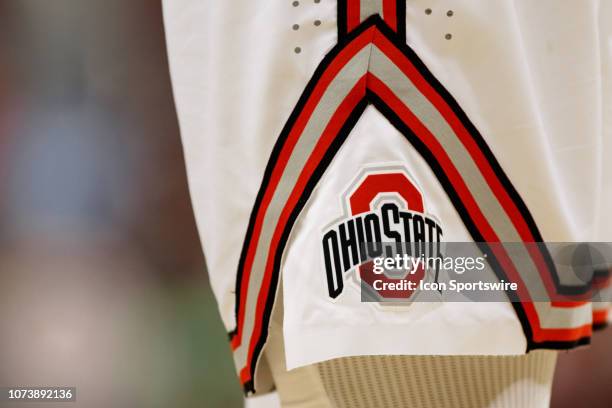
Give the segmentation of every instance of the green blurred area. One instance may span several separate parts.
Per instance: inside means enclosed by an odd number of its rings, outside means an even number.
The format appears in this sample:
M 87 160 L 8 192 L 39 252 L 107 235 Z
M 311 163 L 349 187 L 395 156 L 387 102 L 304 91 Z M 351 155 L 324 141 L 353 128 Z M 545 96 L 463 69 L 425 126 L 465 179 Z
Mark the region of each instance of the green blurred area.
M 163 332 L 169 336 L 161 341 L 165 343 L 162 347 L 175 348 L 176 360 L 174 361 L 175 367 L 172 378 L 175 383 L 174 394 L 160 395 L 151 402 L 152 406 L 166 407 L 170 406 L 185 407 L 242 407 L 242 398 L 228 342 L 218 314 L 216 304 L 211 296 L 202 296 L 202 290 L 191 287 L 179 287 L 172 291 L 167 305 L 165 326 Z M 164 384 L 160 384 L 156 389 L 164 389 Z

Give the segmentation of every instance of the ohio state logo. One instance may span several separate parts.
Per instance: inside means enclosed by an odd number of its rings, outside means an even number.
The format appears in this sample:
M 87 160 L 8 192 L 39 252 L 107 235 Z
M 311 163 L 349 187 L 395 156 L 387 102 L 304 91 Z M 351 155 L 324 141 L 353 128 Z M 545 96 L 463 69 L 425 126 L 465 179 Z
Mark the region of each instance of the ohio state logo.
M 401 166 L 387 166 L 367 169 L 360 174 L 347 190 L 343 198 L 344 208 L 344 215 L 324 230 L 321 241 L 329 296 L 336 299 L 343 291 L 345 280 L 350 276 L 373 293 L 379 298 L 405 300 L 411 298 L 415 291 L 407 288 L 406 282 L 414 282 L 415 287 L 426 278 L 426 272 L 422 266 L 410 271 L 394 271 L 390 273 L 374 273 L 374 258 L 391 257 L 402 253 L 417 257 L 427 244 L 442 242 L 443 230 L 438 220 L 432 215 L 427 213 L 422 193 L 405 168 Z M 396 287 L 402 283 L 402 290 L 388 289 Z

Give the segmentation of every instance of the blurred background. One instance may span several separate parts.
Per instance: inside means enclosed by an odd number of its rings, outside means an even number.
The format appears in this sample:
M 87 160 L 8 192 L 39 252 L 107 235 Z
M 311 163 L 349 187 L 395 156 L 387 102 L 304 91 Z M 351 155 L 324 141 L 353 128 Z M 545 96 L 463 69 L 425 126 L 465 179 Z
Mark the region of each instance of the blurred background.
M 76 385 L 78 407 L 242 407 L 242 396 L 232 363 L 229 347 L 207 280 L 205 265 L 191 209 L 168 72 L 160 2 L 148 0 L 0 0 L 0 385 Z
M 1 0 L 0 11 L 0 386 L 77 386 L 77 402 L 64 405 L 74 407 L 242 407 L 242 395 L 234 372 L 227 339 L 210 289 L 190 203 L 166 60 L 161 7 L 159 0 Z M 596 335 L 592 348 L 560 355 L 552 407 L 608 407 L 612 405 L 612 330 Z

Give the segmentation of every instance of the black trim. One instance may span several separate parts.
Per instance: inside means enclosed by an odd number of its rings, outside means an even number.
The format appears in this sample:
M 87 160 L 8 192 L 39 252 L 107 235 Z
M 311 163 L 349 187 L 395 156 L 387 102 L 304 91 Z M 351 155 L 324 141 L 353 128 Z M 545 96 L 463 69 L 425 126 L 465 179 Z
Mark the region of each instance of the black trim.
M 377 110 L 401 133 L 420 154 L 431 168 L 443 187 L 461 218 L 464 222 L 473 239 L 477 242 L 482 242 L 484 239 L 469 216 L 468 212 L 451 182 L 446 175 L 434 154 L 426 146 L 388 105 L 380 97 L 368 89 L 367 94 L 368 99 Z
M 594 323 L 593 326 L 593 330 L 596 331 L 601 331 L 609 327 L 611 325 L 607 322 L 602 322 L 604 323 Z
M 592 279 L 594 280 L 603 279 L 607 279 L 612 273 L 610 268 L 605 269 L 601 268 L 602 269 L 594 269 Z
M 279 241 L 279 245 L 275 254 L 272 278 L 262 320 L 262 329 L 261 334 L 255 346 L 252 359 L 251 370 L 251 376 L 254 378 L 255 367 L 259 357 L 267 338 L 268 330 L 268 325 L 276 296 L 277 285 L 279 280 L 280 266 L 285 247 L 294 224 L 317 184 L 334 157 L 363 113 L 368 104 L 365 98 L 358 103 L 349 116 L 320 162 L 314 171 L 294 209 L 291 213 Z
M 541 241 L 541 236 L 534 221 L 525 204 L 512 185 L 482 137 L 452 96 L 435 78 L 409 46 L 402 42 L 400 35 L 387 26 L 379 15 L 371 16 L 349 34 L 341 35 L 340 20 L 341 13 L 346 13 L 345 0 L 338 1 L 339 24 L 339 42 L 325 57 L 316 70 L 286 123 L 275 145 L 266 168 L 250 219 L 239 263 L 236 293 L 236 318 L 238 314 L 240 299 L 240 287 L 246 254 L 251 240 L 255 219 L 278 157 L 294 124 L 321 76 L 345 46 L 373 25 L 409 59 L 429 83 L 450 106 L 481 149 L 487 160 L 521 213 L 536 240 Z M 251 357 L 247 350 L 247 364 L 251 360 L 251 380 L 244 384 L 245 392 L 255 393 L 253 382 L 256 366 L 266 341 L 268 333 L 268 326 L 275 300 L 283 252 L 293 226 L 317 184 L 369 103 L 373 104 L 396 128 L 421 155 L 435 174 L 473 239 L 486 250 L 488 246 L 435 156 L 427 147 L 381 98 L 367 89 L 366 95 L 354 108 L 308 182 L 303 193 L 288 219 L 275 254 L 270 286 L 261 323 L 262 329 Z M 590 336 L 567 342 L 534 342 L 532 329 L 521 302 L 511 302 L 520 321 L 527 340 L 527 351 L 543 348 L 550 349 L 566 349 L 589 344 Z M 507 279 L 502 267 L 494 256 L 487 258 L 500 279 Z M 551 269 L 557 285 L 559 280 L 553 265 Z M 548 251 L 545 251 L 545 259 L 552 264 Z M 235 329 L 230 335 L 235 335 Z
M 487 242 L 483 238 L 475 223 L 471 218 L 453 185 L 446 175 L 436 157 L 426 146 L 380 97 L 368 90 L 368 98 L 377 109 L 409 142 L 428 164 L 443 188 L 472 238 L 481 249 L 488 254 L 487 259 L 499 279 L 508 280 L 503 268 L 492 252 Z M 575 341 L 561 342 L 533 342 L 533 332 L 531 324 L 523 307 L 523 302 L 510 301 L 520 322 L 527 341 L 527 352 L 536 349 L 566 349 L 590 343 L 590 337 L 582 338 Z
M 437 178 L 461 219 L 472 238 L 482 250 L 488 254 L 487 259 L 500 279 L 508 280 L 503 269 L 485 241 L 479 230 L 466 209 L 452 183 L 448 178 L 442 167 L 435 156 L 427 147 L 386 103 L 374 93 L 369 91 L 368 96 L 374 105 L 385 117 L 408 141 L 423 158 L 427 163 Z M 532 347 L 531 339 L 533 336 L 531 325 L 524 310 L 520 302 L 512 302 L 513 307 L 518 317 L 528 342 L 528 350 Z
M 339 42 L 346 37 L 348 33 L 347 20 L 347 0 L 337 0 L 337 18 L 338 38 L 338 42 Z
M 227 333 L 230 341 L 234 338 L 237 333 L 237 327 L 236 327 Z
M 561 283 L 555 266 L 549 252 L 546 248 L 541 234 L 531 213 L 504 171 L 481 134 L 469 119 L 455 99 L 435 77 L 412 49 L 389 27 L 383 23 L 376 26 L 385 37 L 395 45 L 413 64 L 425 79 L 448 104 L 476 143 L 504 188 L 524 219 L 536 243 L 542 243 L 541 252 L 554 280 L 555 286 L 559 294 L 568 296 L 585 294 L 591 289 L 591 285 L 577 286 L 566 286 Z
M 339 41 L 348 35 L 348 31 L 347 17 L 348 11 L 348 0 L 337 0 L 337 17 L 338 39 Z M 396 13 L 397 35 L 405 41 L 406 39 L 406 0 L 396 0 Z M 362 24 L 366 22 L 366 18 Z
M 568 350 L 583 346 L 589 345 L 591 342 L 591 337 L 587 336 L 573 341 L 548 341 L 536 343 L 530 341 L 531 347 L 528 347 L 527 352 L 534 350 L 540 349 L 555 350 Z
M 245 396 L 247 396 L 255 394 L 254 381 L 254 379 L 251 379 L 243 384 L 242 386 Z
M 238 325 L 239 308 L 242 302 L 241 295 L 242 276 L 247 253 L 252 239 L 254 225 L 266 190 L 270 181 L 271 176 L 281 151 L 291 130 L 321 77 L 340 52 L 351 42 L 358 37 L 369 28 L 375 25 L 378 19 L 369 19 L 343 39 L 343 41 L 334 46 L 318 66 L 299 99 L 288 120 L 282 130 L 274 146 L 264 172 L 263 178 L 250 217 L 238 265 L 238 270 L 236 279 L 235 302 L 235 311 L 236 325 Z M 230 340 L 237 335 L 237 327 L 229 332 Z
M 378 26 L 382 34 L 398 48 L 411 62 L 442 98 L 449 104 L 464 126 L 482 150 L 485 157 L 505 188 L 511 184 L 483 138 L 451 95 L 433 75 L 409 46 L 401 42 L 396 33 L 383 23 Z M 382 100 L 368 90 L 369 97 L 377 108 L 410 142 L 413 146 L 423 157 L 437 177 L 455 208 L 475 242 L 488 247 L 485 241 L 468 214 L 452 185 L 444 173 L 434 156 L 402 121 Z M 588 343 L 590 337 L 566 342 L 533 342 L 533 332 L 529 320 L 521 302 L 511 302 L 523 329 L 527 340 L 527 351 L 541 348 L 564 349 L 576 347 Z M 521 207 L 527 212 L 528 216 L 525 220 L 529 228 L 534 228 L 537 232 L 536 239 L 542 239 L 534 221 L 517 191 L 513 187 L 508 193 L 522 214 Z M 498 260 L 489 252 L 488 260 L 500 279 L 508 280 Z M 556 270 L 546 247 L 544 246 L 543 254 L 548 266 L 551 270 L 558 290 L 560 284 Z M 571 286 L 566 288 L 572 289 L 577 287 Z M 584 286 L 590 288 L 589 284 Z
M 396 3 L 397 35 L 405 44 L 406 40 L 406 0 L 397 0 Z

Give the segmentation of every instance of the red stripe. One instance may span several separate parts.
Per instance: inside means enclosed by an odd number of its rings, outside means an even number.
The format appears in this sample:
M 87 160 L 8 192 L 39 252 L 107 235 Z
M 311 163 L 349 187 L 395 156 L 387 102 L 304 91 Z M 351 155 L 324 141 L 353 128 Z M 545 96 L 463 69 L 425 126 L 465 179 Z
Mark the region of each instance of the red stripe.
M 360 16 L 360 0 L 347 0 L 347 32 L 350 33 L 354 29 L 359 26 L 361 21 Z
M 397 17 L 396 0 L 383 0 L 383 19 L 389 26 L 393 31 L 397 32 Z
M 368 77 L 368 89 L 372 90 L 390 106 L 396 113 L 427 146 L 430 151 L 434 154 L 460 196 L 462 201 L 487 242 L 499 242 L 498 238 L 484 217 L 462 178 L 443 148 L 436 139 L 422 123 L 387 86 L 374 75 L 369 72 Z M 533 329 L 533 340 L 537 342 L 548 341 L 562 341 L 577 340 L 585 336 L 592 329 L 590 324 L 575 328 L 561 329 L 544 329 L 540 327 L 539 317 L 532 302 L 521 302 Z M 530 299 L 523 282 L 507 254 L 501 247 L 494 247 L 493 252 L 500 263 L 511 279 L 518 284 L 519 299 Z
M 415 86 L 432 104 L 444 118 L 467 150 L 484 177 L 492 191 L 502 206 L 524 242 L 534 242 L 535 240 L 520 212 L 491 167 L 487 159 L 471 135 L 441 95 L 430 85 L 406 56 L 402 54 L 400 50 L 383 35 L 377 34 L 374 38 L 374 44 L 386 54 L 411 81 Z M 572 302 L 576 305 L 584 304 L 584 302 L 575 302 L 576 297 L 567 298 L 558 294 L 550 272 L 539 249 L 533 245 L 529 245 L 528 250 L 544 281 L 545 286 L 551 298 L 563 303 L 563 307 L 568 307 L 568 302 Z
M 484 216 L 460 174 L 443 148 L 436 138 L 423 124 L 383 82 L 374 75 L 369 72 L 368 77 L 368 88 L 375 92 L 380 98 L 386 102 L 389 106 L 428 148 L 438 160 L 445 173 L 456 190 L 472 219 L 487 242 L 499 242 L 498 237 Z M 497 258 L 505 268 L 513 269 L 512 264 L 506 254 L 497 248 L 493 248 Z M 537 314 L 531 303 L 524 303 L 530 322 L 539 322 Z M 521 299 L 530 299 L 523 283 L 519 285 L 519 295 Z
M 307 184 L 318 165 L 355 107 L 365 96 L 366 82 L 364 75 L 356 84 L 336 110 L 319 139 L 314 149 L 303 168 L 278 220 L 271 242 L 267 256 L 267 261 L 262 288 L 259 293 L 256 312 L 256 320 L 254 330 L 250 338 L 249 357 L 247 364 L 247 372 L 250 373 L 251 363 L 251 358 L 262 328 L 262 317 L 269 291 L 275 254 L 279 244 L 281 236 L 291 213 L 297 204 Z
M 240 346 L 244 321 L 245 306 L 248 294 L 248 284 L 255 254 L 260 235 L 264 217 L 287 163 L 302 132 L 328 86 L 342 68 L 362 49 L 372 41 L 373 27 L 362 33 L 344 48 L 333 61 L 325 72 L 324 72 L 295 123 L 284 144 L 273 171 L 267 188 L 264 194 L 255 222 L 252 237 L 245 260 L 242 278 L 239 309 L 237 325 L 237 332 L 231 343 L 232 350 Z
M 555 299 L 550 302 L 552 307 L 563 308 L 573 308 L 581 306 L 589 302 L 587 301 L 571 301 L 559 300 Z M 555 297 L 563 297 L 563 295 L 558 295 Z M 580 295 L 581 297 L 584 296 L 588 296 L 586 295 Z
M 368 74 L 366 83 L 362 78 L 343 102 L 333 116 L 308 160 L 280 216 L 268 254 L 265 274 L 257 302 L 255 328 L 250 343 L 246 366 L 241 371 L 241 379 L 245 382 L 250 379 L 251 357 L 261 330 L 262 319 L 256 317 L 262 314 L 269 289 L 274 258 L 280 236 L 289 216 L 313 172 L 352 110 L 363 96 L 366 84 L 397 113 L 424 142 L 440 162 L 445 172 L 457 190 L 467 210 L 487 242 L 499 242 L 498 237 L 488 223 L 458 172 L 437 140 L 410 110 L 374 75 Z M 531 235 L 520 213 L 501 184 L 477 145 L 451 109 L 444 100 L 427 82 L 406 57 L 377 31 L 374 42 L 402 71 L 441 113 L 467 149 L 503 207 L 522 237 Z M 271 198 L 270 191 L 274 191 L 294 146 L 321 95 L 317 95 L 315 103 L 311 97 L 291 132 L 273 173 L 273 180 L 263 197 L 267 199 L 257 217 L 263 217 Z M 524 302 L 523 306 L 534 331 L 533 340 L 537 342 L 546 341 L 572 341 L 590 335 L 593 327 L 589 324 L 569 329 L 542 329 L 539 324 L 539 319 L 532 302 Z M 522 280 L 504 251 L 497 251 L 496 256 L 504 268 L 517 283 L 522 283 L 519 290 L 525 290 Z M 315 90 L 317 90 L 328 72 L 325 72 Z M 242 320 L 239 321 L 239 334 L 242 327 Z M 252 260 L 245 269 L 250 271 Z M 539 261 L 544 262 L 537 250 Z M 322 90 L 329 86 L 330 78 Z M 249 252 L 257 246 L 251 245 Z M 533 242 L 533 238 L 525 242 Z M 529 298 L 523 294 L 521 298 Z M 356 50 L 362 49 L 367 43 Z M 358 38 L 363 39 L 363 34 Z
M 490 187 L 512 222 L 524 242 L 536 242 L 520 212 L 491 167 L 488 161 L 473 138 L 447 103 L 423 77 L 407 58 L 391 43 L 383 36 L 377 35 L 374 39 L 374 44 L 379 45 L 378 39 L 382 40 L 381 48 L 390 59 L 395 62 L 398 66 L 411 80 L 415 85 L 439 111 L 453 130 L 468 151 Z M 555 300 L 554 304 L 564 307 L 572 307 L 581 305 L 587 302 L 576 302 L 576 297 L 565 297 L 558 294 L 550 272 L 540 250 L 535 245 L 529 245 L 528 250 L 541 275 L 548 293 Z M 590 298 L 592 290 L 582 296 Z
M 550 341 L 556 341 L 567 342 L 579 340 L 579 339 L 589 337 L 592 335 L 593 327 L 591 323 L 589 323 L 575 328 L 567 329 L 541 329 L 542 333 L 543 333 L 539 340 L 534 337 L 534 340 L 539 342 Z
M 607 308 L 602 310 L 597 310 L 593 311 L 593 323 L 596 324 L 603 324 L 607 323 L 608 316 L 608 312 Z
M 249 364 L 247 361 L 247 365 L 241 369 L 240 374 L 240 378 L 241 384 L 245 384 L 247 382 L 251 379 L 251 377 L 249 369 Z

